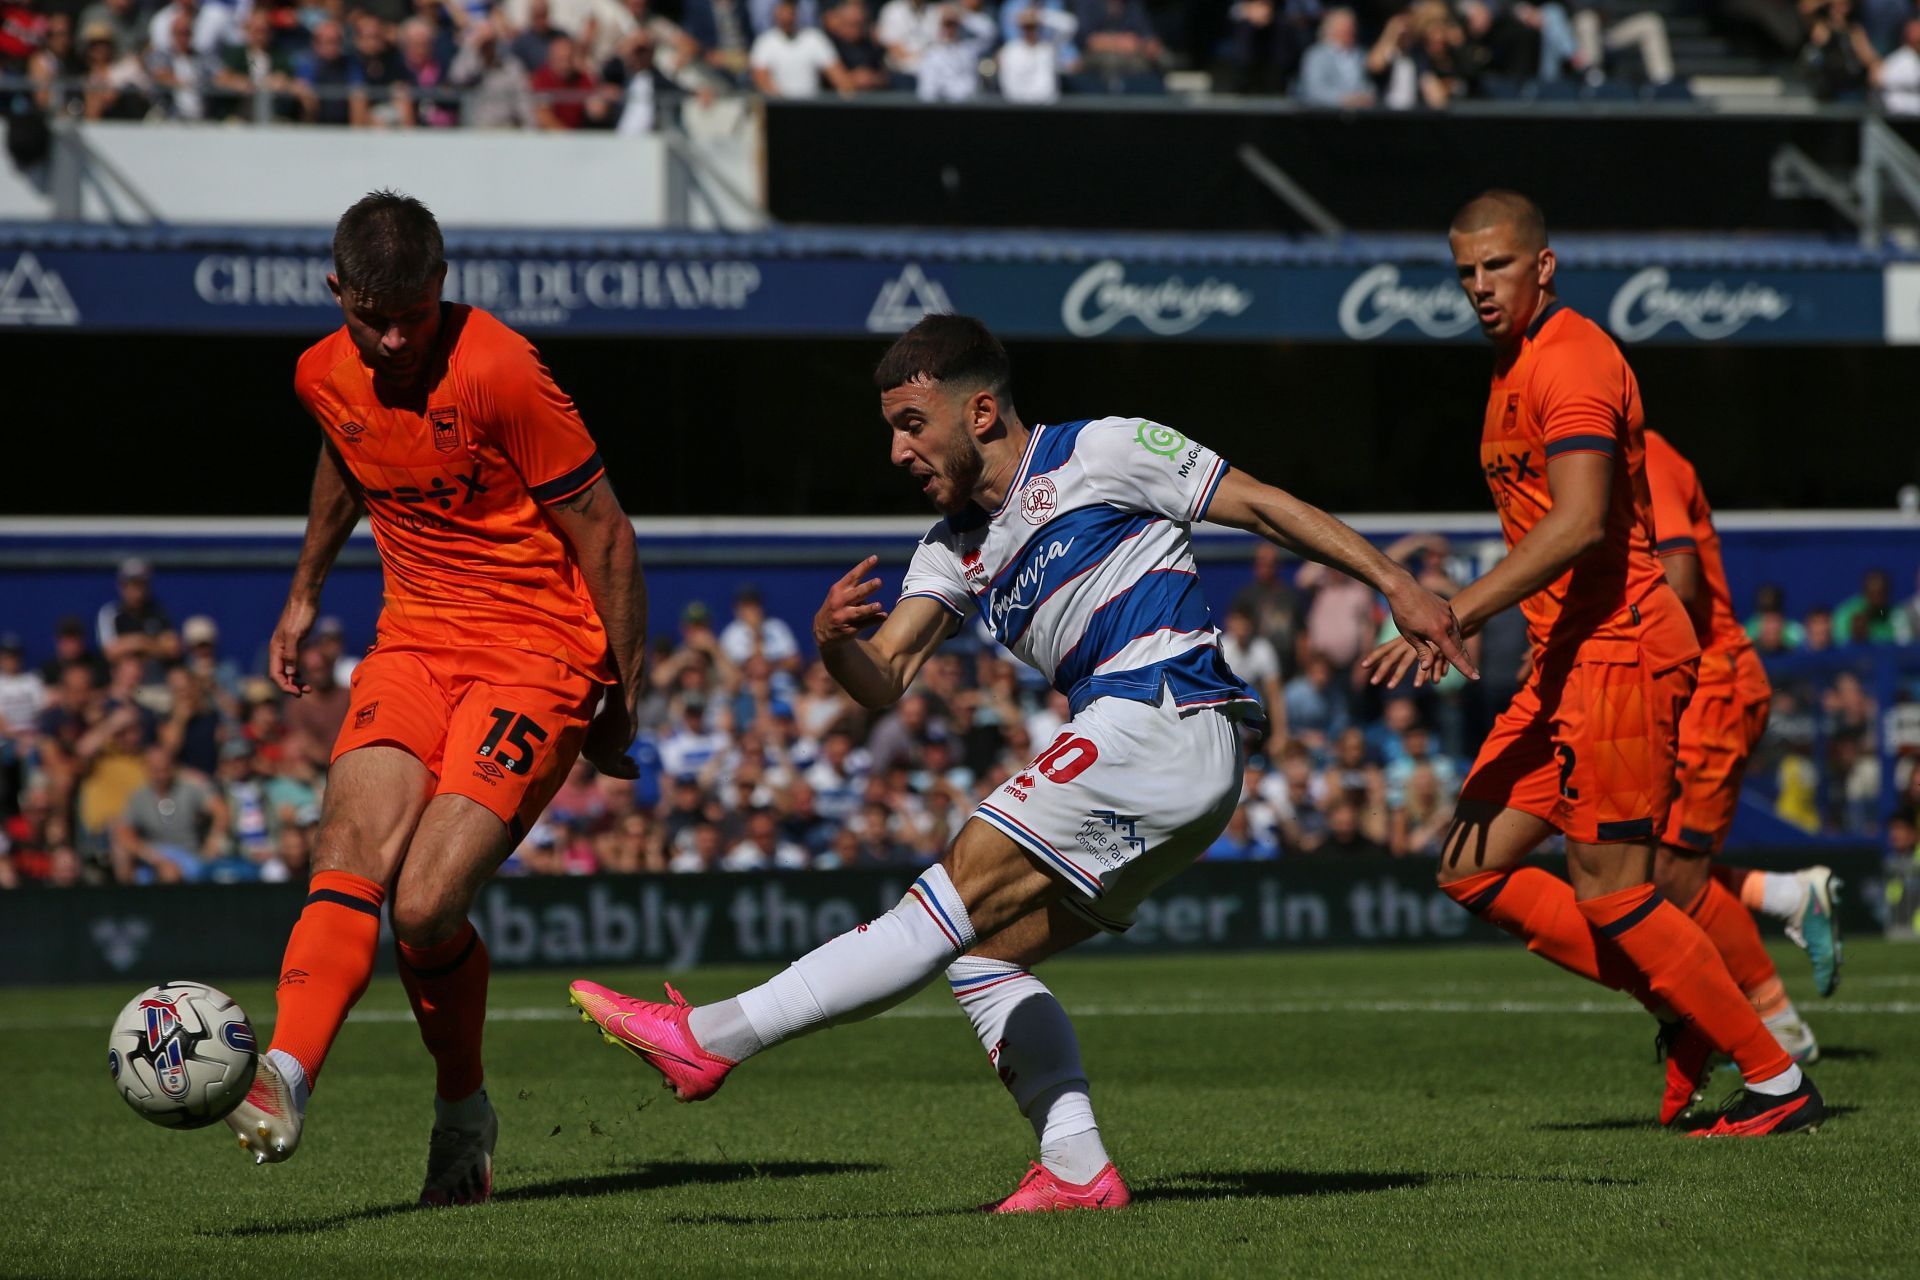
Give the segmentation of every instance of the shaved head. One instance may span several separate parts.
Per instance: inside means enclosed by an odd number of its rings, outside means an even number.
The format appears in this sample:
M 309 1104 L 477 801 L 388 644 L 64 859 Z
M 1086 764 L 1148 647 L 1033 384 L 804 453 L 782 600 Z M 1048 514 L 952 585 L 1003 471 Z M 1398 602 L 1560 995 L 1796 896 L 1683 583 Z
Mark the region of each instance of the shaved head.
M 1470 234 L 1510 226 L 1516 234 L 1517 247 L 1529 252 L 1536 252 L 1549 246 L 1545 220 L 1540 208 L 1528 197 L 1512 190 L 1494 189 L 1483 193 L 1470 201 L 1457 212 L 1450 225 L 1450 233 Z

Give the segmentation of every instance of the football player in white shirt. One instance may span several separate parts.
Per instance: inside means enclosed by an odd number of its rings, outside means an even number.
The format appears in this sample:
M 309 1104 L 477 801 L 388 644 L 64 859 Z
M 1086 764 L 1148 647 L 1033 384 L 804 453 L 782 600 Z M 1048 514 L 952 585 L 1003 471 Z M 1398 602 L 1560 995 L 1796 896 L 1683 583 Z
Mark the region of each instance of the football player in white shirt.
M 1046 673 L 1068 699 L 1072 717 L 1034 761 L 981 803 L 939 863 L 925 872 L 892 911 L 819 947 L 764 984 L 723 1002 L 692 1008 L 669 986 L 670 1004 L 639 1001 L 582 980 L 569 989 L 587 1019 L 656 1069 L 684 1102 L 709 1097 L 741 1060 L 802 1033 L 871 1016 L 899 1003 L 944 972 L 991 1060 L 1038 1137 L 1042 1158 L 996 1212 L 1123 1207 L 1131 1197 L 1100 1141 L 1073 1026 L 1031 967 L 1103 930 L 1122 932 L 1149 891 L 1200 856 L 1225 826 L 1240 796 L 1245 752 L 1234 721 L 1261 714 L 1253 692 L 1227 666 L 1190 556 L 1189 527 L 1203 518 L 1246 530 L 1366 581 L 1385 596 L 1402 633 L 1416 640 L 1425 672 L 1440 658 L 1473 675 L 1450 608 L 1354 531 L 1329 515 L 1240 471 L 1170 427 L 1127 417 L 1028 428 L 1012 405 L 1007 354 L 984 326 L 965 316 L 930 316 L 900 338 L 875 371 L 893 457 L 946 517 L 921 541 L 893 611 L 876 602 L 871 556 L 832 586 L 814 621 L 815 638 L 832 676 L 864 707 L 879 709 L 899 700 L 927 658 L 976 608 L 1012 653 Z

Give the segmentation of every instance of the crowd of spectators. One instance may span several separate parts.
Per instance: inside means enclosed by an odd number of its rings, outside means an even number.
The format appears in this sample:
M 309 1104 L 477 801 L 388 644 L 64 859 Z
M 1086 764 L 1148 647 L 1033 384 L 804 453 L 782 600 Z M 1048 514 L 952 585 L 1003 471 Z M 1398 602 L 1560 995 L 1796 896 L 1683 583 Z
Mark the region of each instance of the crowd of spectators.
M 970 627 L 932 658 L 906 699 L 883 714 L 857 708 L 750 586 L 739 589 L 724 623 L 695 601 L 655 639 L 635 756 L 638 782 L 603 777 L 581 762 L 506 865 L 507 874 L 788 870 L 921 865 L 937 857 L 983 795 L 1046 749 L 1069 713 L 1064 698 Z M 337 619 L 321 619 L 299 661 L 311 694 L 286 700 L 208 616 L 175 621 L 156 595 L 150 567 L 136 560 L 121 565 L 115 594 L 92 619 L 63 619 L 42 662 L 30 667 L 22 636 L 0 634 L 0 885 L 275 880 L 304 877 L 325 788 L 328 750 L 348 711 L 355 650 Z M 1435 857 L 1476 744 L 1526 674 L 1525 624 L 1509 613 L 1470 641 L 1484 678 L 1382 695 L 1357 674 L 1355 664 L 1393 625 L 1371 590 L 1316 566 L 1290 567 L 1261 544 L 1248 582 L 1223 604 L 1222 642 L 1231 663 L 1261 694 L 1271 722 L 1254 740 L 1241 806 L 1208 858 L 1242 860 L 1359 854 Z M 1902 798 L 1884 834 L 1898 841 L 1920 807 L 1920 669 L 1907 669 L 1889 709 L 1845 661 L 1802 674 L 1789 662 L 1750 782 L 1780 818 L 1813 832 L 1880 833 L 1887 786 Z M 1886 574 L 1875 572 L 1841 605 L 1790 619 L 1777 588 L 1763 588 L 1748 627 L 1763 654 L 1866 655 L 1920 636 L 1920 594 L 1899 601 Z M 1415 534 L 1388 548 L 1430 588 L 1450 593 L 1463 563 L 1440 536 Z M 1882 734 L 1897 748 L 1895 776 L 1882 778 Z
M 1770 799 L 1776 817 L 1812 833 L 1885 834 L 1896 851 L 1913 852 L 1912 841 L 1901 850 L 1899 831 L 1911 829 L 1920 806 L 1920 661 L 1884 664 L 1874 658 L 1894 647 L 1909 648 L 1920 640 L 1920 581 L 1913 596 L 1899 600 L 1889 573 L 1876 569 L 1865 573 L 1858 591 L 1831 608 L 1815 607 L 1794 618 L 1779 587 L 1761 586 L 1745 628 L 1760 654 L 1771 662 L 1774 697 L 1767 731 L 1749 775 L 1753 790 Z M 1882 833 L 1882 816 L 1890 807 L 1894 816 Z M 1794 655 L 1814 655 L 1815 661 L 1794 661 Z M 1884 762 L 1888 756 L 1895 762 L 1889 777 Z
M 301 0 L 0 0 L 0 77 L 27 87 L 36 109 L 91 118 L 270 119 L 368 127 L 504 127 L 649 131 L 683 98 L 750 92 L 783 99 L 893 91 L 937 102 L 991 97 L 1046 104 L 1068 93 L 1162 93 L 1170 70 L 1200 71 L 1216 91 L 1285 94 L 1322 108 L 1438 109 L 1458 99 L 1639 91 L 1678 83 L 1666 23 L 1659 10 L 1584 0 L 1428 0 L 1340 8 L 1323 0 L 1237 0 L 1217 8 L 1141 0 Z M 1824 99 L 1860 99 L 1877 92 L 1889 112 L 1920 112 L 1920 13 L 1915 0 L 1796 0 L 1743 0 L 1723 7 L 1725 21 L 1745 20 L 1784 56 L 1799 56 L 1808 83 Z

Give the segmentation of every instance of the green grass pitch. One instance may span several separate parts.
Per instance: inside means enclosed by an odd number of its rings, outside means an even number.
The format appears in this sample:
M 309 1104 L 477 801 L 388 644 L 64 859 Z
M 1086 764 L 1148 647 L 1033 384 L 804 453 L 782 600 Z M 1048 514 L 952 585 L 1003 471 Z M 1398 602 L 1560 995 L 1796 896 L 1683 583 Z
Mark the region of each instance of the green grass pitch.
M 494 1203 L 470 1210 L 414 1211 L 430 1119 L 431 1072 L 395 981 L 379 979 L 335 1048 L 298 1157 L 282 1167 L 251 1168 L 221 1127 L 181 1135 L 141 1123 L 115 1096 L 104 1064 L 107 1021 L 134 989 L 0 990 L 0 1274 L 28 1276 L 677 1276 L 758 1274 L 1512 1276 L 1913 1275 L 1920 1253 L 1913 1222 L 1920 1177 L 1920 950 L 1855 940 L 1838 997 L 1813 997 L 1803 956 L 1783 947 L 1776 958 L 1826 1051 L 1814 1073 L 1836 1113 L 1817 1135 L 1719 1144 L 1682 1140 L 1652 1123 L 1660 1082 L 1649 1025 L 1631 1006 L 1512 948 L 1060 960 L 1045 972 L 1078 1022 L 1105 1136 L 1139 1199 L 1129 1212 L 997 1220 L 967 1210 L 1010 1190 L 1025 1168 L 1032 1141 L 948 996 L 931 990 L 887 1018 L 794 1042 L 743 1068 L 716 1099 L 698 1106 L 675 1105 L 637 1063 L 571 1018 L 560 974 L 495 976 L 488 1036 L 490 1088 L 502 1117 Z M 717 969 L 684 976 L 690 998 L 716 998 L 761 975 Z M 269 988 L 232 984 L 246 1008 L 271 1013 Z M 658 974 L 593 974 L 633 990 L 658 990 Z

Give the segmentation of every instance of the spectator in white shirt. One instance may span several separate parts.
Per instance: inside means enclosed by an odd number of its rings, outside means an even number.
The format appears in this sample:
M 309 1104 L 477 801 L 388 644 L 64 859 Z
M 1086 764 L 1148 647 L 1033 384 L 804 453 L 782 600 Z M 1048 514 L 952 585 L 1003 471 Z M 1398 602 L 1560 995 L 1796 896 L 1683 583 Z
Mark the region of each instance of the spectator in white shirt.
M 47 691 L 40 674 L 25 668 L 23 643 L 17 634 L 9 633 L 0 637 L 0 735 L 30 733 L 47 704 Z
M 1219 649 L 1232 670 L 1255 689 L 1271 717 L 1283 714 L 1284 704 L 1281 694 L 1279 655 L 1271 642 L 1257 633 L 1255 616 L 1250 608 L 1237 604 L 1228 611 Z
M 728 660 L 742 666 L 757 652 L 777 671 L 797 672 L 799 668 L 799 651 L 793 631 L 784 620 L 767 616 L 757 588 L 746 584 L 735 594 L 733 619 L 718 636 L 719 647 Z
M 816 28 L 799 26 L 797 5 L 788 0 L 781 0 L 773 9 L 773 26 L 759 35 L 750 49 L 749 62 L 756 88 L 766 96 L 795 99 L 816 97 L 821 91 L 823 73 L 840 92 L 851 92 L 851 84 L 828 38 Z
M 744 838 L 729 851 L 721 861 L 720 869 L 732 872 L 767 870 L 805 870 L 811 865 L 812 856 L 804 846 L 783 838 L 776 815 L 771 808 L 755 809 L 748 817 Z
M 916 80 L 916 94 L 921 101 L 967 101 L 976 96 L 979 88 L 979 64 L 984 49 L 976 32 L 969 30 L 958 9 L 950 6 L 942 9 L 937 39 L 922 52 Z
M 1062 58 L 1060 38 L 1046 28 L 1041 9 L 1030 3 L 1017 17 L 1018 37 L 1002 46 L 997 57 L 999 91 L 1008 101 L 1035 104 L 1051 103 L 1058 98 Z
M 890 61 L 896 70 L 910 74 L 917 71 L 922 54 L 939 36 L 942 7 L 927 0 L 888 0 L 879 11 L 874 34 L 879 43 L 887 49 Z
M 236 7 L 214 0 L 210 4 L 199 0 L 172 0 L 153 14 L 148 26 L 148 41 L 151 52 L 168 50 L 173 42 L 174 18 L 184 14 L 190 19 L 191 43 L 194 52 L 216 56 L 224 46 L 241 44 L 241 32 Z
M 1901 46 L 1884 59 L 1874 73 L 1874 85 L 1879 91 L 1883 108 L 1887 114 L 1905 116 L 1920 115 L 1920 18 L 1905 24 Z
M 1352 9 L 1336 8 L 1328 11 L 1322 21 L 1319 39 L 1307 49 L 1302 58 L 1297 89 L 1298 96 L 1309 105 L 1347 109 L 1373 106 L 1375 97 L 1366 54 L 1359 49 L 1357 41 L 1357 21 Z

